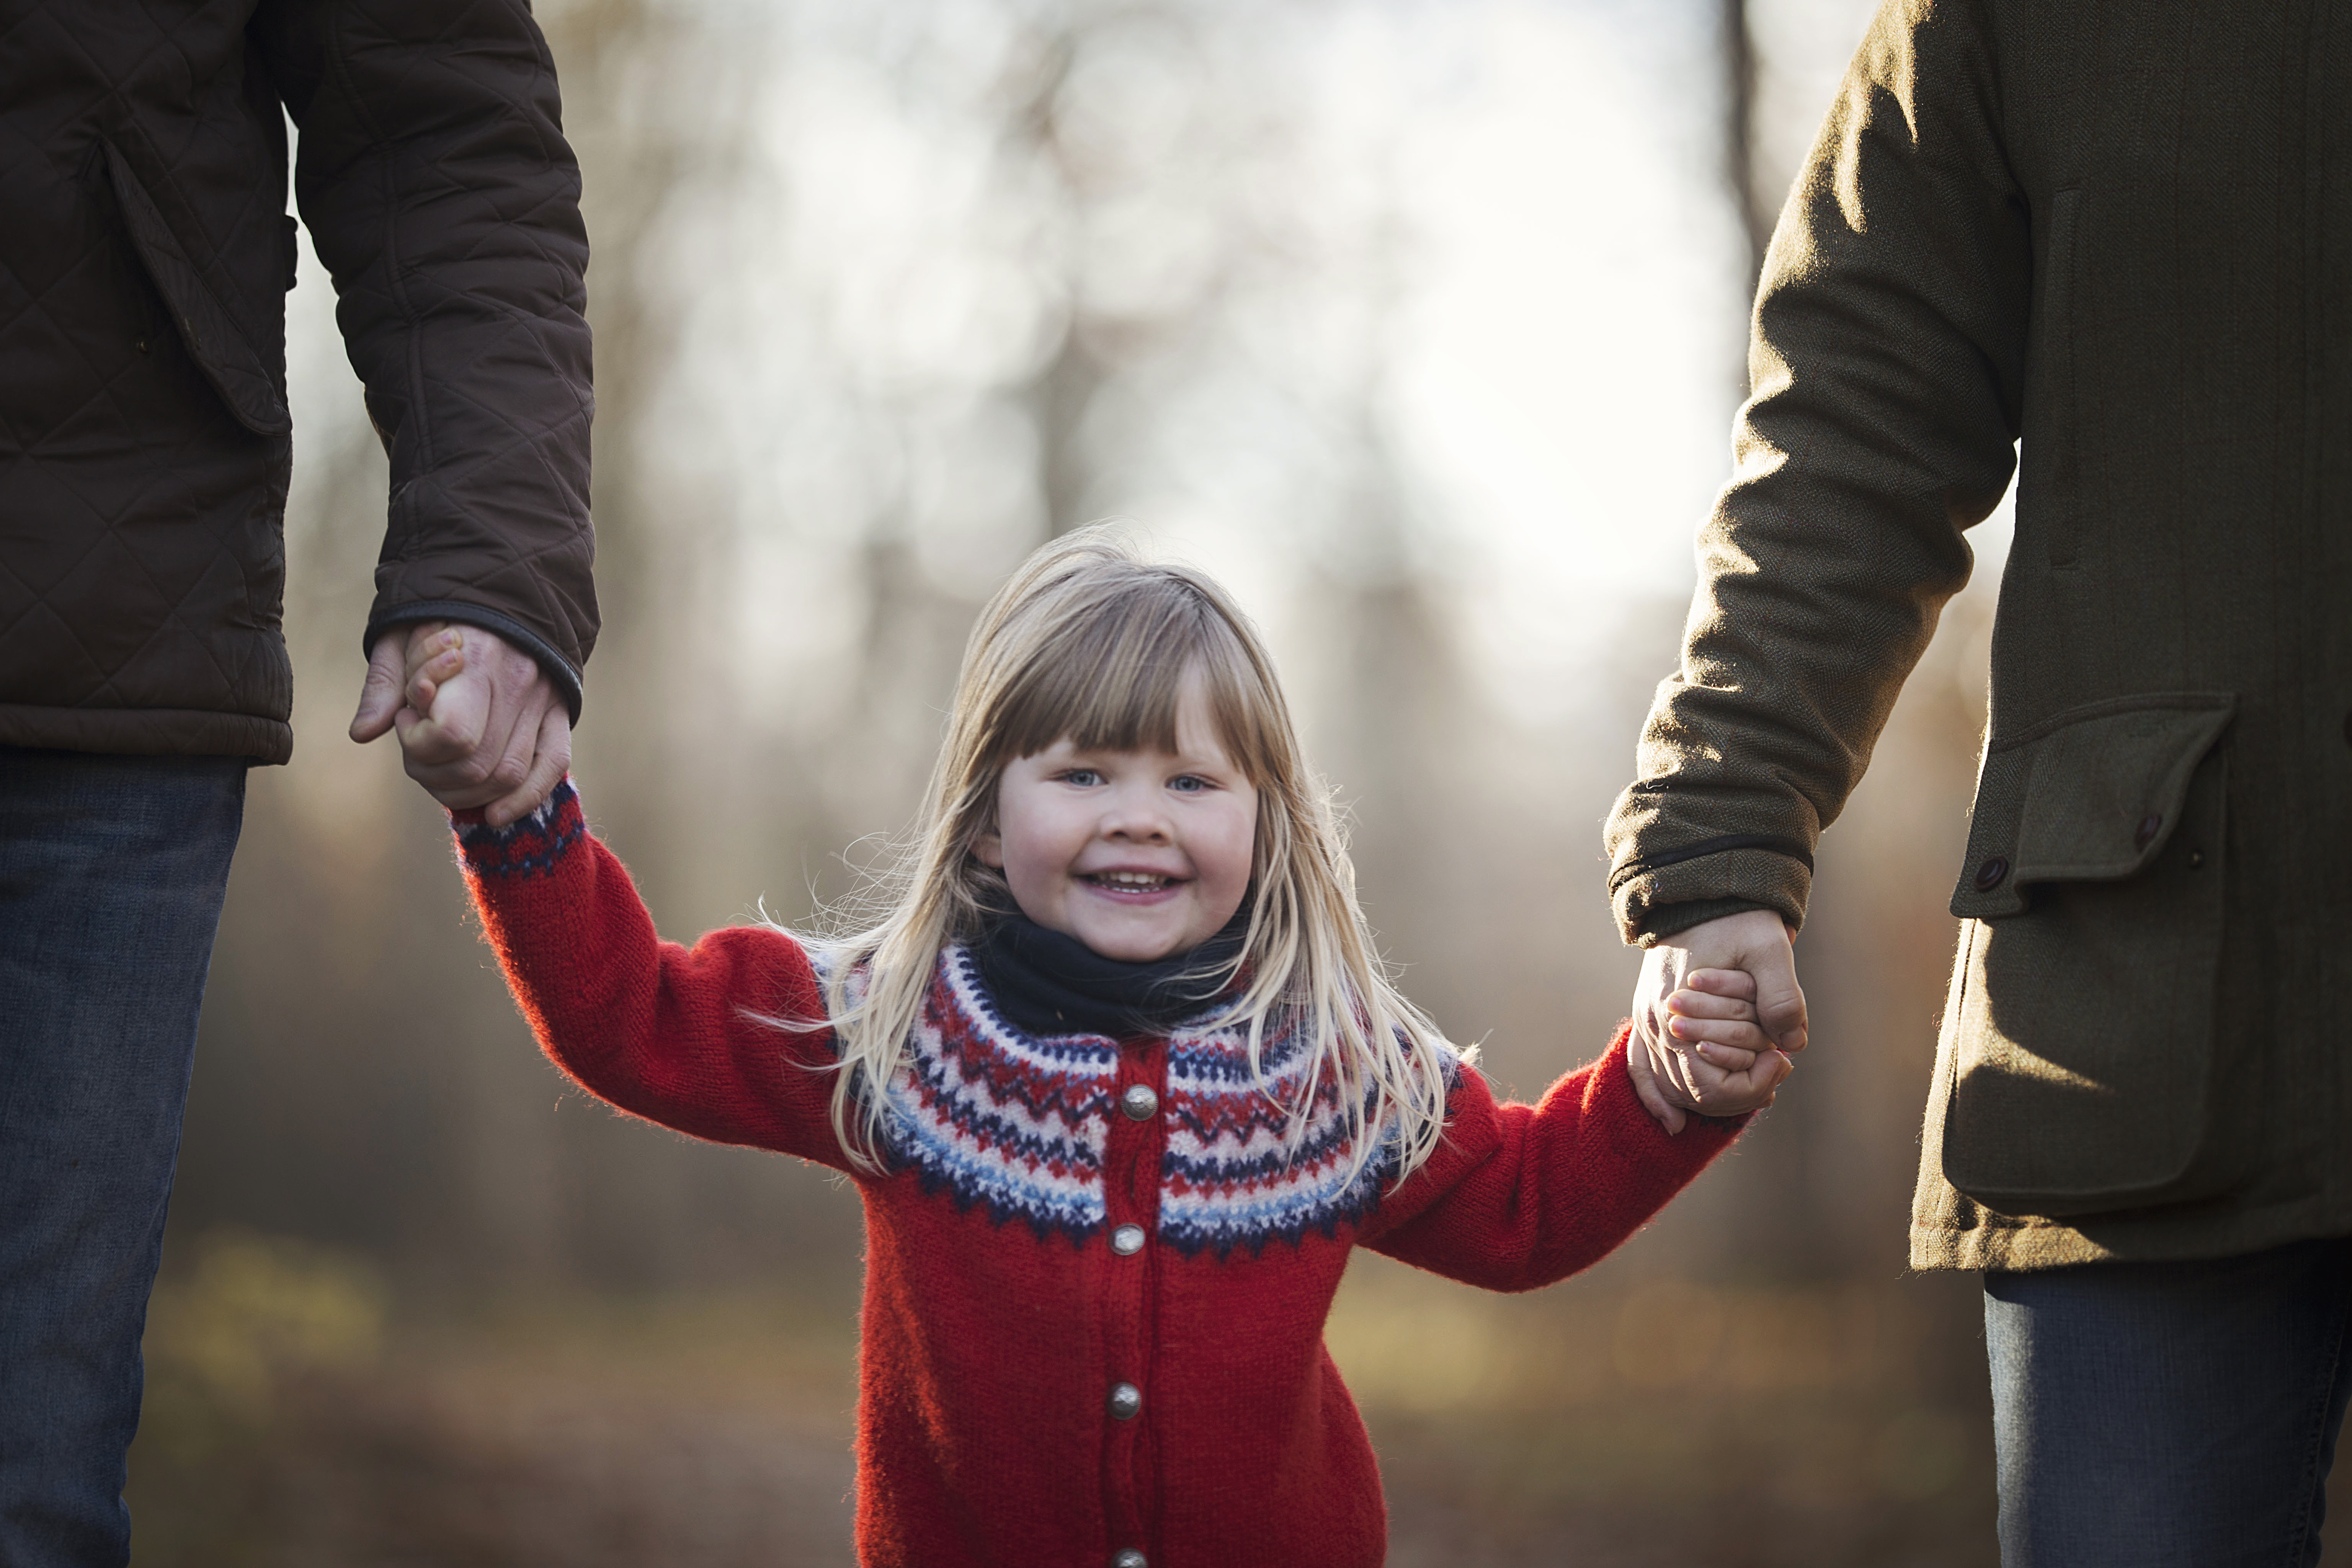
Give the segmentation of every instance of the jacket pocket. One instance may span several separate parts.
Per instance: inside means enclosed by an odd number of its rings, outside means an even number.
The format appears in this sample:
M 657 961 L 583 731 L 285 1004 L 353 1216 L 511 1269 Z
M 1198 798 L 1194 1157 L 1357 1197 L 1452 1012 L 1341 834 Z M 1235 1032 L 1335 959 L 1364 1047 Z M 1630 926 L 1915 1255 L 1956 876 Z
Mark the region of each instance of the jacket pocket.
M 2121 699 L 2078 708 L 1989 749 L 1953 911 L 1969 921 L 1941 1058 L 1950 1065 L 1940 1155 L 1945 1179 L 1996 1213 L 2068 1216 L 2180 1199 L 2205 1132 L 2224 904 L 2227 752 L 2218 743 L 2235 710 L 2231 694 L 2185 693 Z
M 282 393 L 245 332 L 215 294 L 117 147 L 110 141 L 103 143 L 110 181 L 132 244 L 167 308 L 190 355 L 241 425 L 259 435 L 278 435 L 290 430 L 290 416 Z

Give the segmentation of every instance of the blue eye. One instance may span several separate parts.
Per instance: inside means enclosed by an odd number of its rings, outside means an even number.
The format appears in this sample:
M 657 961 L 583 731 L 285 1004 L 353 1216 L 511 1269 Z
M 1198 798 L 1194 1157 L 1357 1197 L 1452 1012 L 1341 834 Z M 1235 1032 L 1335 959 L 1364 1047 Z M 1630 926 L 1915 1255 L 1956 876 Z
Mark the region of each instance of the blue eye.
M 1181 775 L 1170 782 L 1170 788 L 1185 793 L 1198 793 L 1211 787 L 1208 782 L 1194 775 Z
M 1062 774 L 1063 781 L 1080 786 L 1090 786 L 1102 782 L 1099 774 L 1095 770 L 1084 768 L 1074 768 Z

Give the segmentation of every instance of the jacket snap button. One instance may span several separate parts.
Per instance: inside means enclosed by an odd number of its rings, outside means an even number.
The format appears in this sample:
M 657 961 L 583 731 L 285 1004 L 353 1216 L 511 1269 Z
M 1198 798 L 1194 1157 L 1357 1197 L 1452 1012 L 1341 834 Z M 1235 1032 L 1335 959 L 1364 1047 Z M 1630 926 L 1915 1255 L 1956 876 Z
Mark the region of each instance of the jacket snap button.
M 1131 1420 L 1139 1413 L 1143 1398 L 1139 1388 L 1132 1384 L 1122 1382 L 1113 1385 L 1108 1399 L 1108 1411 L 1112 1418 L 1122 1421 Z
M 1159 1097 L 1150 1086 L 1139 1083 L 1129 1086 L 1120 1096 L 1120 1110 L 1130 1119 L 1140 1121 L 1151 1118 L 1159 1110 Z
M 1110 1560 L 1110 1568 L 1148 1568 L 1148 1561 L 1144 1552 L 1135 1548 L 1126 1548 L 1116 1552 Z
M 2136 850 L 2145 850 L 2162 829 L 2164 819 L 2161 815 L 2152 814 L 2144 817 L 2137 826 L 2134 839 Z
M 2001 883 L 2009 874 L 2010 864 L 2004 856 L 1993 856 L 1986 859 L 1978 868 L 1974 878 L 1974 884 L 1979 891 L 1989 891 Z
M 1143 1227 L 1131 1224 L 1117 1226 L 1111 1237 L 1111 1245 L 1115 1253 L 1123 1256 L 1130 1256 L 1139 1251 L 1145 1244 L 1146 1237 Z

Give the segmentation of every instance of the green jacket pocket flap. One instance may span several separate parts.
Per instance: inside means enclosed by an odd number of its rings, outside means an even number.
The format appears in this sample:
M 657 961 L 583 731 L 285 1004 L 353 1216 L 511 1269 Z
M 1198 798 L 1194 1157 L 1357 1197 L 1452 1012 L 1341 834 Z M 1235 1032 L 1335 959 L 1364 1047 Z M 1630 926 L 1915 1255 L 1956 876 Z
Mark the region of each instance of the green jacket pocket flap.
M 2190 777 L 2233 717 L 2236 698 L 2231 693 L 2168 693 L 2115 699 L 2068 710 L 1989 747 L 1972 815 L 1968 853 L 1950 908 L 1960 918 L 1996 919 L 2022 912 L 2036 883 L 2116 880 L 2135 876 L 2162 849 L 2178 824 Z

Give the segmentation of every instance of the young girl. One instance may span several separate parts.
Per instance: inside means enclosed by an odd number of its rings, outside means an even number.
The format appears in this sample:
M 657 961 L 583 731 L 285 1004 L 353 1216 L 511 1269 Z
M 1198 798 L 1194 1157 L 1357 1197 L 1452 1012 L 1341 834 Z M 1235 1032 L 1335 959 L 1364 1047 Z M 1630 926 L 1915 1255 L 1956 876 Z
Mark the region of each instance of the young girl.
M 1603 1258 L 1728 1144 L 1734 1124 L 1700 1120 L 1671 1140 L 1638 1106 L 1618 1043 L 1531 1106 L 1496 1102 L 1482 1076 L 1386 979 L 1354 899 L 1351 869 L 1255 631 L 1213 583 L 1087 532 L 1037 552 L 987 606 L 971 637 L 917 844 L 887 917 L 843 941 L 731 927 L 687 949 L 660 942 L 622 865 L 589 834 L 568 782 L 535 815 L 502 831 L 460 813 L 460 852 L 491 942 L 538 1039 L 565 1073 L 621 1109 L 698 1137 L 786 1152 L 848 1173 L 864 1200 L 867 1234 L 859 1421 L 858 1550 L 865 1564 L 1048 1568 L 1361 1568 L 1383 1560 L 1386 1521 L 1372 1449 L 1321 1338 L 1349 1249 L 1358 1244 L 1491 1289 L 1530 1289 Z M 1745 1068 L 1768 1047 L 1743 1002 L 1684 992 L 1676 1002 L 1716 1063 Z M 463 661 L 459 633 L 427 646 L 408 693 L 416 714 Z

